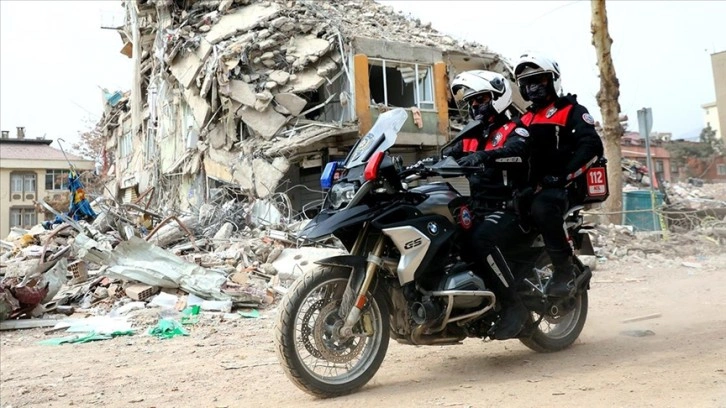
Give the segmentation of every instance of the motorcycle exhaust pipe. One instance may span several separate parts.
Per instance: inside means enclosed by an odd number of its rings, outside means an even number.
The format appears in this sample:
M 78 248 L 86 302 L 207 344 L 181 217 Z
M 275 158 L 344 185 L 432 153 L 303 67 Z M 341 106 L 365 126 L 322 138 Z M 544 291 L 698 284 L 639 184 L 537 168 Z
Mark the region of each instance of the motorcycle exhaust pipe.
M 425 301 L 421 302 L 414 302 L 411 307 L 411 312 L 412 318 L 417 325 L 429 327 L 435 323 L 441 315 L 442 311 L 440 307 L 431 301 Z

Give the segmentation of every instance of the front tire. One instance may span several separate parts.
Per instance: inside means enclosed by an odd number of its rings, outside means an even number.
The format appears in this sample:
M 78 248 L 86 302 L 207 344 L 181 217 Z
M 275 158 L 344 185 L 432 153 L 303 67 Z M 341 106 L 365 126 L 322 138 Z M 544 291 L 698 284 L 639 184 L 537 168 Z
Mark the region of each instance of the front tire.
M 574 298 L 575 305 L 567 314 L 554 317 L 547 315 L 543 316 L 538 326 L 533 329 L 531 336 L 519 339 L 525 346 L 535 351 L 544 353 L 560 351 L 572 345 L 582 332 L 586 321 L 588 309 L 588 293 L 586 288 L 581 288 Z M 537 263 L 537 269 L 543 271 L 540 275 L 541 282 L 545 283 L 551 277 L 552 265 L 548 256 L 544 254 Z M 535 322 L 541 316 L 536 312 L 532 312 L 532 318 Z
M 367 295 L 368 301 L 354 330 L 359 336 L 343 339 L 336 336 L 342 322 L 337 313 L 339 305 L 350 275 L 350 268 L 334 266 L 321 266 L 301 277 L 292 285 L 279 306 L 279 313 L 275 328 L 275 337 L 277 356 L 287 377 L 300 389 L 316 397 L 327 398 L 348 394 L 364 386 L 378 370 L 385 356 L 389 341 L 389 309 L 381 291 Z

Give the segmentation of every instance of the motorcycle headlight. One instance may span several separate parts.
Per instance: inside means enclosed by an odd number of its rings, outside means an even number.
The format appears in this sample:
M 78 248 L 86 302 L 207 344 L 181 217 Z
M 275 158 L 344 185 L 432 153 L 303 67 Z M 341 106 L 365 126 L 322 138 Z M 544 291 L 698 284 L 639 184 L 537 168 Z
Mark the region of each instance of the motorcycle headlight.
M 357 188 L 356 183 L 337 183 L 329 190 L 328 195 L 328 200 L 332 208 L 337 209 L 351 201 L 355 195 Z

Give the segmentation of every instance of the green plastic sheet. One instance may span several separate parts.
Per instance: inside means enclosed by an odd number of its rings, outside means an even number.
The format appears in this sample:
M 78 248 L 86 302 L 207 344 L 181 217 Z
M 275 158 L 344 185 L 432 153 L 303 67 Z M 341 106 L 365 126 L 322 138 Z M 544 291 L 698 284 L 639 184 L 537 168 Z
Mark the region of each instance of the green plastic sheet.
M 107 334 L 101 334 L 94 332 L 90 332 L 85 334 L 81 334 L 57 338 L 53 338 L 41 341 L 37 344 L 46 345 L 58 345 L 67 344 L 86 343 L 94 341 L 107 340 L 111 339 L 115 337 L 134 334 L 134 330 L 129 330 L 125 331 L 118 331 Z
M 154 328 L 150 329 L 149 334 L 158 338 L 163 339 L 168 339 L 179 336 L 188 336 L 189 334 L 180 323 L 174 320 L 166 319 L 160 319 L 157 324 Z

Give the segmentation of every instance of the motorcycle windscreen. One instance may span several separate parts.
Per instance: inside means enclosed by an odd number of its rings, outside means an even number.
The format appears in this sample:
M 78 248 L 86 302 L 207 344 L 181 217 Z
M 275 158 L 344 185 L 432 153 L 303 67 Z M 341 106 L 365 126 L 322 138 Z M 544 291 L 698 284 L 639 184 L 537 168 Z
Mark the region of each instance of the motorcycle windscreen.
M 380 114 L 376 122 L 367 134 L 362 138 L 358 140 L 344 162 L 344 166 L 349 169 L 366 163 L 373 154 L 379 151 L 386 151 L 396 143 L 397 136 L 408 117 L 407 111 L 402 108 L 397 108 Z

